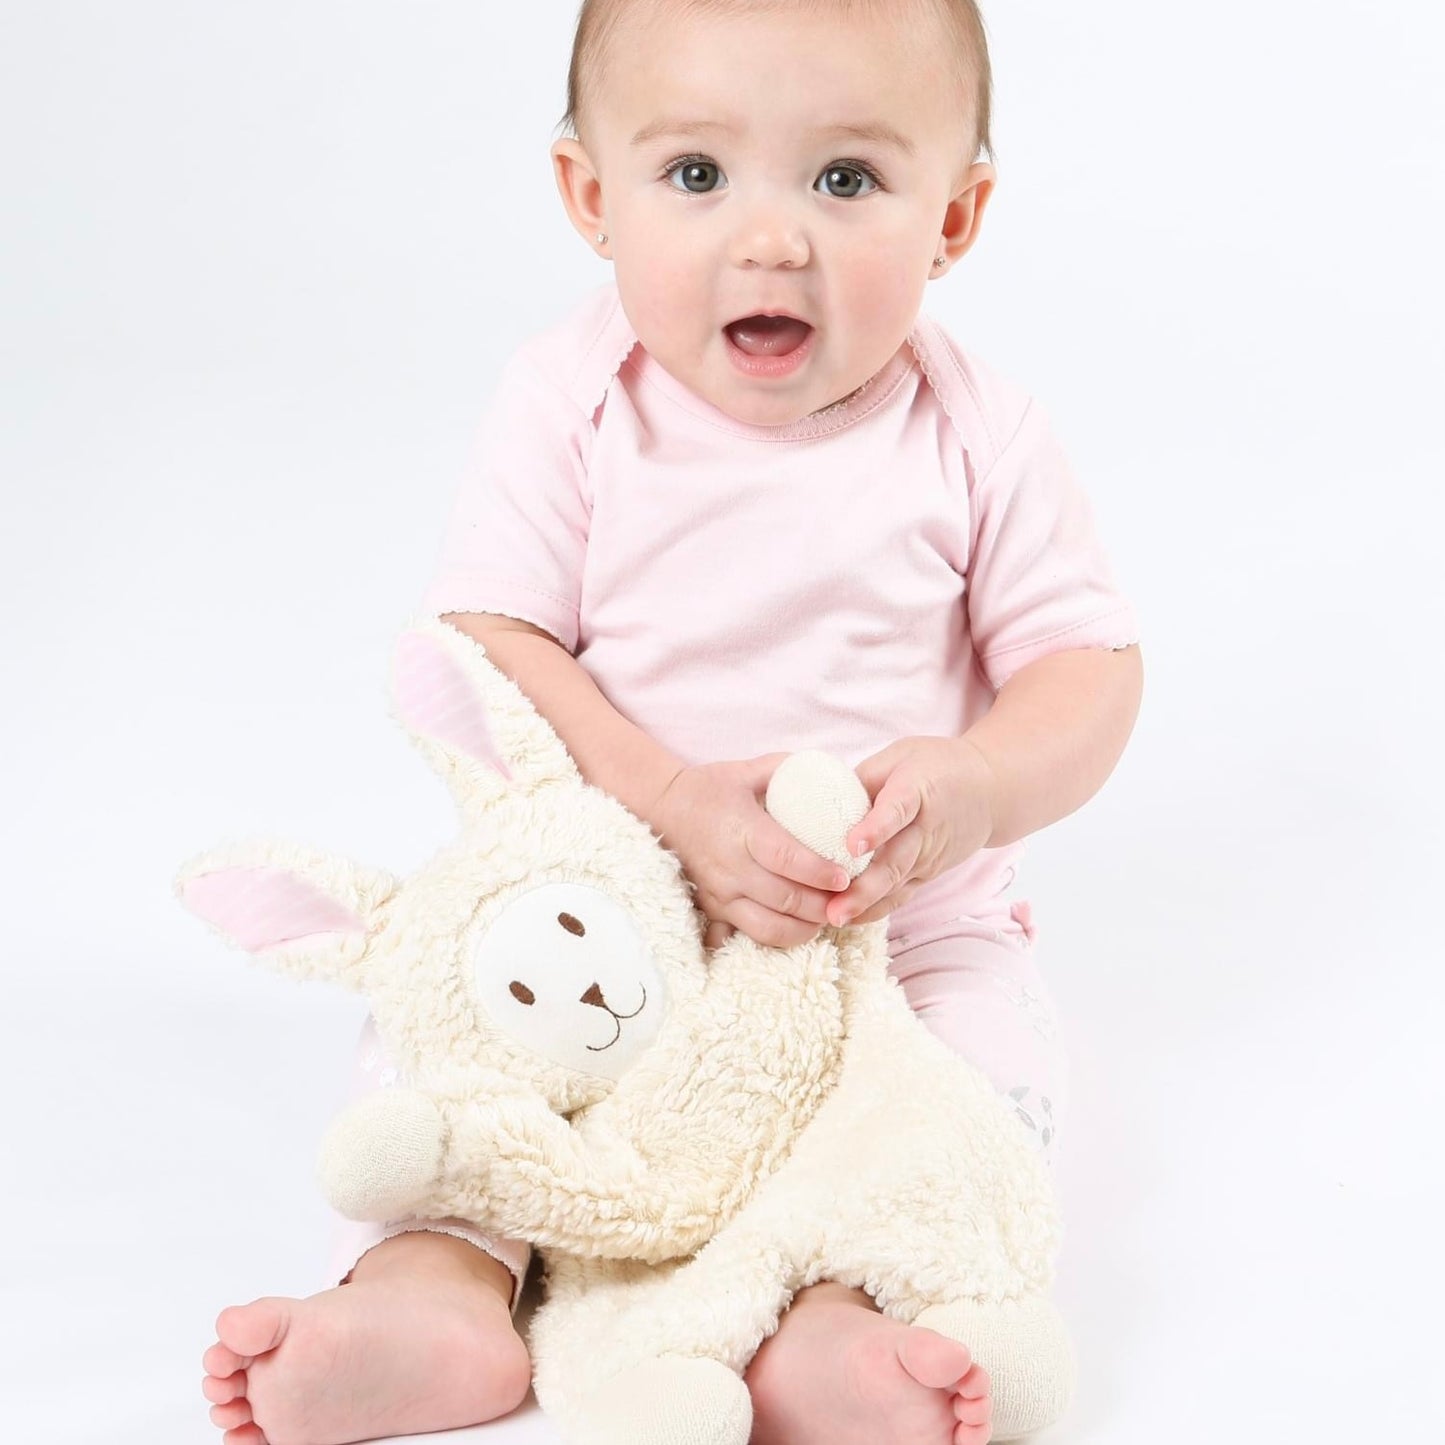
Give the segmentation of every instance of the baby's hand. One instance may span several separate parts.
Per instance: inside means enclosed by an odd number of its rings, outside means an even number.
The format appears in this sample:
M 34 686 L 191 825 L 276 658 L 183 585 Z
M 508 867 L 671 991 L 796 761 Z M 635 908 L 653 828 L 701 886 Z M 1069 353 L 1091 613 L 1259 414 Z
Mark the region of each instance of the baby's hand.
M 787 754 L 777 753 L 748 760 L 713 763 L 685 768 L 675 776 L 652 809 L 650 821 L 666 846 L 676 853 L 695 888 L 695 900 L 709 920 L 704 943 L 714 950 L 737 928 L 765 946 L 788 947 L 813 939 L 826 919 L 827 904 L 849 883 L 845 871 L 804 846 L 766 813 L 762 800 L 772 773 Z
M 965 739 L 923 736 L 902 739 L 862 762 L 855 770 L 874 802 L 868 813 L 849 833 L 845 844 L 855 857 L 874 849 L 870 864 L 845 893 L 832 899 L 827 921 L 834 925 L 872 922 L 887 915 L 912 895 L 918 885 L 961 863 L 985 845 L 991 835 L 995 779 L 983 754 Z

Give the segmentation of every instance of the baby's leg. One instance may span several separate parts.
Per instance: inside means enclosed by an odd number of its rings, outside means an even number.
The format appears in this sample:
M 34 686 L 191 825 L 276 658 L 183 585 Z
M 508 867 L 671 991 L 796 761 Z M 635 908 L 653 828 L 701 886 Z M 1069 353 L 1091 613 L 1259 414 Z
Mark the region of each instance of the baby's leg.
M 223 1310 L 217 1321 L 218 1341 L 205 1353 L 203 1393 L 213 1404 L 212 1421 L 226 1431 L 225 1445 L 334 1445 L 381 1436 L 437 1431 L 474 1424 L 508 1413 L 526 1397 L 531 1363 L 510 1315 L 528 1255 L 524 1246 L 489 1240 L 461 1221 L 394 1221 L 385 1226 L 338 1221 L 333 1278 L 343 1283 L 304 1300 L 270 1297 Z M 358 1047 L 353 1095 L 390 1083 L 394 1075 L 369 1020 Z
M 986 1360 L 992 1341 L 978 1340 L 950 1316 L 910 1327 L 878 1315 L 866 1294 L 835 1284 L 823 1284 L 801 1291 L 746 1373 L 755 1411 L 754 1445 L 868 1442 L 881 1438 L 948 1439 L 942 1402 L 953 1405 L 956 1445 L 975 1445 L 989 1436 L 991 1416 L 1006 1428 L 1011 1420 L 1041 1418 L 1055 1408 L 1050 1402 L 1017 1399 L 1017 1381 L 1007 1380 L 1001 1405 L 985 1369 L 970 1363 L 974 1350 Z M 1053 1005 L 1034 965 L 1025 915 L 971 924 L 951 918 L 890 943 L 894 970 L 919 1018 L 953 1050 L 983 1070 L 1010 1101 L 1047 1159 L 1057 1150 L 1066 1064 L 1057 1042 Z M 1044 1333 L 1058 1328 L 1052 1304 L 1037 1301 L 1038 1325 Z M 1002 1357 L 1018 1353 L 1009 1340 L 997 1351 Z M 993 1324 L 969 1321 L 979 1331 Z
M 1058 1038 L 1054 1005 L 1035 964 L 1026 904 L 1016 907 L 1017 916 L 988 920 L 951 920 L 948 927 L 893 942 L 892 967 L 919 1019 L 943 1042 L 986 1074 L 1010 1103 L 1047 1163 L 1056 1160 L 1066 1084 L 1066 1059 Z M 993 1372 L 995 1439 L 1012 1439 L 1053 1422 L 1065 1409 L 1074 1384 L 1072 1349 L 1061 1317 L 1050 1299 L 1036 1295 L 1003 1307 L 961 1302 L 926 1310 L 917 1321 L 965 1342 Z
M 947 932 L 934 929 L 892 941 L 892 969 L 917 1017 L 946 1044 L 986 1074 L 1013 1106 L 1047 1163 L 1056 1161 L 1066 1100 L 1067 1060 L 1059 1038 L 1054 1004 L 1035 962 L 1027 906 L 1019 903 L 1016 918 L 1005 915 L 995 920 L 950 920 Z

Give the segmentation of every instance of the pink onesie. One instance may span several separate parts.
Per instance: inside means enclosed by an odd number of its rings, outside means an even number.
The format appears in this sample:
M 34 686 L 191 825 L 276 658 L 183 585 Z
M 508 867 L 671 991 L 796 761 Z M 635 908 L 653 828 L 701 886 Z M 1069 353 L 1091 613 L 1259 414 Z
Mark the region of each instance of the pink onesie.
M 902 736 L 960 734 L 980 717 L 1010 674 L 1037 657 L 1072 648 L 1120 648 L 1138 640 L 1133 612 L 1114 584 L 1086 502 L 1037 404 L 964 353 L 937 322 L 922 313 L 894 358 L 853 396 L 795 423 L 767 427 L 737 421 L 687 389 L 642 349 L 610 282 L 519 348 L 505 367 L 484 421 L 478 458 L 462 487 L 423 611 L 501 613 L 546 629 L 588 670 L 612 705 L 688 764 L 823 747 L 854 765 Z M 1055 1136 L 1063 1069 L 1047 994 L 1032 963 L 1028 905 L 1008 898 L 1021 846 L 986 850 L 922 888 L 889 919 L 895 971 L 923 1020 L 994 1078 L 1047 1149 Z M 382 1230 L 337 1242 L 352 1259 Z

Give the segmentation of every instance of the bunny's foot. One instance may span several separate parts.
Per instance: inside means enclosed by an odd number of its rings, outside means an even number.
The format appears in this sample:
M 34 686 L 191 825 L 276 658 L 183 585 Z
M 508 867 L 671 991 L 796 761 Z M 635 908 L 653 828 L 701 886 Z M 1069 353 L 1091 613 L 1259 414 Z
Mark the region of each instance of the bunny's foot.
M 665 1355 L 622 1372 L 582 1403 L 576 1438 L 590 1445 L 748 1445 L 752 1414 L 748 1391 L 739 1375 L 713 1359 Z
M 336 1117 L 324 1138 L 317 1173 L 327 1199 L 342 1216 L 358 1220 L 384 1220 L 405 1214 L 425 1198 L 439 1175 L 444 1151 L 445 1130 L 441 1115 L 429 1096 L 406 1088 L 389 1088 L 362 1095 Z
M 977 1361 L 987 1370 L 994 1390 L 993 1440 L 1012 1440 L 1048 1426 L 1062 1415 L 1072 1395 L 1076 1370 L 1068 1333 L 1056 1306 L 1042 1295 L 1004 1303 L 962 1301 L 925 1308 L 914 1323 L 966 1344 Z

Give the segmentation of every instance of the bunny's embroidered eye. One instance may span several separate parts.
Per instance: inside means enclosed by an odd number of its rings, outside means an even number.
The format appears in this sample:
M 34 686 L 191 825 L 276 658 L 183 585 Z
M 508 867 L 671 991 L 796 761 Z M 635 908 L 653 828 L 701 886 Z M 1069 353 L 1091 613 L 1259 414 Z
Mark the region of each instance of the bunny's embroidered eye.
M 588 884 L 539 882 L 508 897 L 498 907 L 484 904 L 467 939 L 472 997 L 489 1035 L 583 1078 L 614 1080 L 653 1043 L 666 1010 L 667 989 L 640 923 L 620 901 L 603 889 Z

